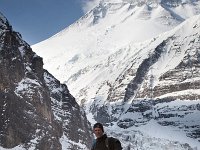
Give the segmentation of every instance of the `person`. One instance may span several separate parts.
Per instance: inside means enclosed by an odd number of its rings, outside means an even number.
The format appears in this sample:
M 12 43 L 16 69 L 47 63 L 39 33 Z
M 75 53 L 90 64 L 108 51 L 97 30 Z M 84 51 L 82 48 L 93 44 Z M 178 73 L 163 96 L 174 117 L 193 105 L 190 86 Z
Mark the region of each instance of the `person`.
M 96 138 L 93 142 L 93 144 L 91 150 L 122 150 L 121 144 L 119 140 L 115 138 L 111 137 L 106 137 L 108 136 L 104 133 L 104 129 L 102 124 L 100 123 L 96 123 L 95 125 L 94 123 L 93 129 L 94 135 L 95 133 Z

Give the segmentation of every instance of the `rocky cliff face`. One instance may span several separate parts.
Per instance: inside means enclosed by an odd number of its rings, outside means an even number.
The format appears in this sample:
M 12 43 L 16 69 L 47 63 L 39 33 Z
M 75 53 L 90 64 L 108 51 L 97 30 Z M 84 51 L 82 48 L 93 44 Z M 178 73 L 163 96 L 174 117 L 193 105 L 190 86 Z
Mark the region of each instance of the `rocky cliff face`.
M 84 111 L 79 107 L 74 98 L 69 92 L 66 85 L 63 85 L 49 73 L 43 69 L 43 62 L 41 57 L 37 56 L 26 42 L 22 40 L 21 36 L 18 32 L 13 31 L 6 18 L 1 13 L 0 18 L 0 91 L 0 146 L 7 148 L 13 148 L 17 146 L 26 149 L 57 150 L 62 149 L 70 149 L 74 150 L 87 149 L 91 143 L 92 133 L 91 135 L 90 125 L 87 120 Z
M 138 129 L 143 126 L 148 126 L 153 122 L 161 126 L 171 128 L 176 133 L 180 132 L 191 138 L 192 138 L 200 143 L 200 120 L 198 116 L 200 112 L 199 106 L 200 102 L 200 96 L 199 92 L 200 86 L 199 66 L 200 62 L 199 56 L 200 44 L 200 28 L 199 15 L 187 21 L 174 31 L 168 34 L 167 38 L 162 39 L 159 43 L 156 42 L 156 38 L 152 40 L 154 44 L 157 43 L 153 48 L 149 42 L 147 54 L 142 49 L 144 56 L 138 55 L 134 58 L 132 66 L 126 71 L 118 81 L 122 82 L 131 75 L 133 78 L 127 86 L 124 95 L 124 102 L 127 102 L 132 105 L 125 107 L 117 107 L 122 113 L 117 122 L 118 126 L 125 129 L 131 128 Z M 153 130 L 159 130 L 160 127 L 156 128 L 152 127 Z M 138 67 L 132 67 L 137 64 Z M 112 99 L 116 99 L 114 95 Z

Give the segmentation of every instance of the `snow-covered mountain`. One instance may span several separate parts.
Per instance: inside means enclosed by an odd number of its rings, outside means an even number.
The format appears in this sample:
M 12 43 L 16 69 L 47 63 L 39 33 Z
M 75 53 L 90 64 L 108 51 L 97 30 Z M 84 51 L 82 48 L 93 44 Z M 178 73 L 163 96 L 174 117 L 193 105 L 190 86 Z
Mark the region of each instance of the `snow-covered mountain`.
M 50 38 L 31 47 L 36 53 L 44 58 L 44 67 L 54 75 L 62 82 L 68 85 L 69 89 L 76 98 L 77 102 L 85 109 L 90 122 L 97 121 L 103 122 L 107 127 L 108 134 L 114 135 L 121 139 L 125 149 L 151 149 L 155 150 L 170 149 L 176 150 L 196 149 L 200 149 L 200 121 L 199 117 L 200 109 L 200 84 L 199 80 L 200 50 L 200 0 L 159 0 L 146 1 L 126 0 L 104 0 L 96 7 L 69 27 Z
M 79 106 L 72 95 L 70 93 L 66 85 L 62 84 L 47 71 L 43 69 L 43 63 L 42 58 L 35 54 L 27 43 L 22 38 L 18 32 L 13 31 L 12 27 L 4 16 L 0 12 L 0 150 L 8 149 L 19 150 L 59 150 L 63 149 L 74 150 L 85 150 L 89 149 L 92 142 L 92 133 L 90 125 L 83 110 Z
M 102 1 L 99 5 L 85 15 L 69 27 L 47 40 L 32 46 L 33 50 L 43 57 L 44 61 L 44 67 L 56 76 L 62 82 L 67 84 L 72 91 L 72 94 L 75 95 L 84 87 L 89 83 L 80 84 L 80 79 L 83 78 L 84 74 L 88 73 L 91 67 L 102 62 L 120 49 L 130 44 L 130 43 L 141 42 L 148 40 L 166 31 L 170 30 L 188 18 L 196 14 L 200 13 L 200 1 L 189 1 L 187 2 L 177 1 L 176 6 L 174 1 L 162 1 L 159 3 L 156 1 L 149 1 L 149 3 L 145 3 L 134 1 L 113 1 L 112 3 L 108 1 Z

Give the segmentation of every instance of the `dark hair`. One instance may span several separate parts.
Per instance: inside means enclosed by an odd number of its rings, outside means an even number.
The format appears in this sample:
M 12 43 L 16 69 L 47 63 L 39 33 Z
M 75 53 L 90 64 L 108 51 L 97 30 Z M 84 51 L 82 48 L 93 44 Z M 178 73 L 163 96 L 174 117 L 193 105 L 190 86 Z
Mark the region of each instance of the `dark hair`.
M 98 128 L 100 128 L 104 133 L 104 129 L 102 124 L 100 123 L 96 123 L 95 125 L 94 123 L 93 129 Z

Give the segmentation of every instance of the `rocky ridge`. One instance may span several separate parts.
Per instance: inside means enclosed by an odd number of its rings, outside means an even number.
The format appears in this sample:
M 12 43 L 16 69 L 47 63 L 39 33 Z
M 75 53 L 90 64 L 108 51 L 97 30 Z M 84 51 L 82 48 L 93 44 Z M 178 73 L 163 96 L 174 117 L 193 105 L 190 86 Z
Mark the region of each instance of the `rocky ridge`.
M 91 143 L 92 135 L 89 123 L 83 110 L 79 106 L 72 95 L 70 93 L 66 85 L 62 84 L 47 71 L 43 69 L 43 62 L 42 58 L 35 54 L 27 43 L 22 38 L 18 32 L 13 31 L 12 27 L 4 16 L 0 13 L 0 82 L 0 113 L 1 117 L 0 122 L 0 145 L 4 148 L 10 148 L 19 147 L 22 149 L 60 150 L 64 148 L 73 150 L 88 149 Z M 69 147 L 63 147 L 67 145 Z

